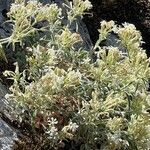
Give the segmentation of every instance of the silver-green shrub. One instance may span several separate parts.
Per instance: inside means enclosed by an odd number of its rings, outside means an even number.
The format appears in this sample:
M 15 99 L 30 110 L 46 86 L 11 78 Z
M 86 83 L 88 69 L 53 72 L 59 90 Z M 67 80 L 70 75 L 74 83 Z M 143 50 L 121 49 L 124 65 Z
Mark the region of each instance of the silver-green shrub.
M 50 149 L 57 149 L 61 146 L 65 146 L 65 141 L 71 141 L 73 148 L 77 145 L 83 150 L 149 150 L 148 143 L 150 139 L 150 115 L 148 110 L 150 106 L 150 96 L 148 91 L 150 72 L 149 64 L 150 62 L 141 46 L 142 42 L 142 38 L 140 32 L 136 30 L 134 25 L 126 23 L 121 26 L 115 25 L 113 21 L 108 22 L 103 21 L 99 30 L 100 34 L 98 41 L 93 49 L 99 49 L 95 52 L 97 59 L 94 63 L 91 57 L 91 52 L 85 51 L 82 47 L 77 51 L 73 45 L 83 41 L 77 32 L 72 33 L 69 29 L 70 22 L 74 21 L 77 16 L 83 15 L 84 11 L 92 7 L 89 1 L 75 0 L 68 7 L 68 24 L 63 26 L 61 23 L 63 16 L 61 16 L 62 10 L 56 4 L 44 5 L 35 1 L 29 1 L 27 4 L 22 1 L 16 1 L 12 6 L 8 14 L 13 25 L 13 31 L 11 36 L 6 39 L 0 39 L 1 43 L 6 42 L 11 43 L 15 46 L 18 42 L 22 45 L 24 45 L 24 40 L 35 37 L 37 32 L 43 32 L 46 34 L 39 40 L 31 43 L 28 47 L 24 46 L 28 64 L 26 68 L 23 72 L 19 72 L 19 67 L 17 62 L 15 72 L 5 70 L 4 74 L 12 79 L 14 83 L 10 88 L 11 94 L 5 96 L 15 103 L 14 114 L 17 120 L 31 126 L 32 130 L 28 132 L 38 134 L 42 130 L 41 138 L 43 139 Z M 125 55 L 120 51 L 118 47 L 102 47 L 98 45 L 112 32 L 119 36 L 119 41 L 126 50 L 127 54 Z M 33 26 L 42 21 L 46 21 L 46 25 L 38 29 Z

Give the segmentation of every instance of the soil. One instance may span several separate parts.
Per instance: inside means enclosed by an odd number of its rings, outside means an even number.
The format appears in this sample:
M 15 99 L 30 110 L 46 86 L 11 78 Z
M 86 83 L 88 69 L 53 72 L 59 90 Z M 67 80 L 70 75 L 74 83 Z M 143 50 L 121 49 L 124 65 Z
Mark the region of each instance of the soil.
M 89 0 L 91 1 L 93 5 L 93 9 L 90 11 L 91 15 L 85 15 L 84 20 L 84 21 L 86 24 L 89 31 L 90 37 L 94 44 L 98 38 L 99 34 L 97 30 L 98 29 L 100 28 L 100 22 L 103 20 L 108 20 L 106 21 L 112 20 L 116 21 L 117 24 L 121 24 L 125 22 L 131 23 L 135 25 L 138 30 L 140 30 L 141 33 L 143 38 L 144 43 L 143 46 L 147 53 L 148 57 L 150 57 L 150 1 L 148 0 Z

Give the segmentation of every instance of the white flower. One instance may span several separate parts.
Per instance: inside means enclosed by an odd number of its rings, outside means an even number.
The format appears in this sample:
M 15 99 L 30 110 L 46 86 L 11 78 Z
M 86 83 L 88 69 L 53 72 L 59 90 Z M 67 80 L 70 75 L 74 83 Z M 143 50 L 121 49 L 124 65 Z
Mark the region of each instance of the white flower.
M 71 121 L 68 126 L 68 129 L 72 131 L 73 132 L 75 132 L 79 126 L 75 123 L 74 123 Z
M 49 136 L 47 137 L 50 139 L 56 140 L 55 139 L 57 138 L 58 134 L 58 129 L 55 127 L 53 126 L 50 128 L 51 129 L 46 132 Z
M 85 0 L 84 3 L 85 8 L 88 10 L 92 8 L 92 5 L 90 1 L 89 0 Z
M 51 120 L 48 120 L 49 125 L 53 126 L 57 124 L 58 124 L 58 123 L 57 119 L 52 117 L 52 118 L 49 119 Z
M 136 29 L 135 25 L 125 22 L 124 24 L 123 22 L 123 26 L 126 28 L 128 28 L 132 30 L 136 30 Z
M 101 22 L 101 26 L 103 27 L 104 26 L 106 28 L 110 29 L 115 26 L 115 22 L 111 20 L 111 21 L 108 22 L 104 20 L 102 21 Z

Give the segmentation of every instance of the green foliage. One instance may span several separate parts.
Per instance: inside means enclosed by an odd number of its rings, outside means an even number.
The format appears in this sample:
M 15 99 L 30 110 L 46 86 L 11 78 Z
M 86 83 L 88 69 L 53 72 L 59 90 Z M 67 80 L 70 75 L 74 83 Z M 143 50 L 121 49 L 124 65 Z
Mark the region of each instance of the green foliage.
M 93 62 L 89 52 L 81 48 L 77 50 L 74 45 L 83 41 L 78 33 L 72 33 L 69 29 L 70 24 L 76 16 L 81 16 L 85 10 L 92 7 L 89 1 L 76 0 L 67 12 L 69 21 L 67 25 L 62 26 L 61 9 L 56 6 L 56 4 L 43 5 L 34 1 L 30 1 L 26 4 L 23 2 L 13 4 L 8 15 L 13 23 L 13 34 L 7 39 L 15 45 L 16 42 L 24 43 L 24 41 L 29 35 L 32 40 L 37 35 L 33 32 L 43 31 L 45 36 L 37 42 L 32 41 L 32 44 L 24 49 L 27 53 L 27 57 L 28 67 L 22 72 L 19 71 L 19 67 L 17 62 L 15 72 L 9 71 L 3 73 L 13 79 L 14 83 L 10 88 L 11 93 L 5 96 L 15 103 L 14 114 L 20 123 L 24 123 L 31 126 L 30 134 L 35 133 L 32 135 L 40 134 L 43 140 L 47 145 L 48 149 L 57 149 L 65 145 L 65 141 L 71 140 L 72 146 L 79 145 L 81 150 L 94 150 L 98 149 L 105 150 L 149 150 L 148 143 L 150 139 L 150 114 L 146 111 L 150 106 L 148 87 L 148 82 L 150 75 L 149 60 L 141 46 L 142 42 L 140 32 L 136 30 L 135 26 L 127 23 L 122 26 L 114 25 L 113 21 L 109 22 L 103 21 L 101 24 L 100 37 L 95 47 L 100 50 L 96 52 L 97 56 L 97 60 Z M 111 32 L 117 34 L 122 45 L 128 51 L 126 56 L 116 47 L 99 47 L 100 42 L 106 39 Z M 36 22 L 47 20 L 47 25 L 37 30 L 33 27 Z M 34 22 L 31 21 L 33 16 Z

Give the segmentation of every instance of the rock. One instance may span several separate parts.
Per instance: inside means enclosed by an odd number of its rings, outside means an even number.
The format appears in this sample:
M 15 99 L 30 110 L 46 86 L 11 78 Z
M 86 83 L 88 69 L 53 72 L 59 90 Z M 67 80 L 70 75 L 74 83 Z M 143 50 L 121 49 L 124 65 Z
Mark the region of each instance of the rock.
M 10 110 L 9 102 L 5 99 L 5 96 L 8 92 L 7 88 L 3 85 L 0 83 L 0 113 L 2 113 L 6 112 L 7 115 L 9 113 L 7 112 L 6 111 L 6 110 Z
M 12 0 L 1 0 L 0 3 L 0 12 L 2 12 L 5 8 L 7 10 L 11 1 Z
M 18 139 L 17 136 L 17 132 L 5 122 L 0 118 L 0 150 L 11 150 L 13 145 L 16 143 L 14 142 Z
M 118 47 L 120 51 L 121 51 L 124 56 L 127 56 L 127 50 L 123 47 L 118 38 L 116 34 L 112 33 L 110 34 L 109 34 L 106 40 L 103 44 L 106 46 L 109 46 Z
M 8 23 L 3 23 L 7 20 L 6 15 L 6 14 L 8 11 L 12 0 L 0 0 L 0 38 L 5 38 L 9 36 L 10 35 L 8 31 L 10 31 L 10 26 L 9 28 Z
M 16 140 L 18 139 L 17 136 L 18 132 L 17 134 L 17 130 L 16 130 L 5 122 L 4 119 L 3 121 L 1 117 L 0 119 L 0 150 L 11 150 L 13 145 L 14 145 Z M 11 105 L 10 107 L 9 103 L 4 97 L 8 92 L 8 91 L 5 86 L 0 83 L 0 113 L 6 114 L 6 116 L 10 118 L 8 111 L 9 110 L 11 110 Z

